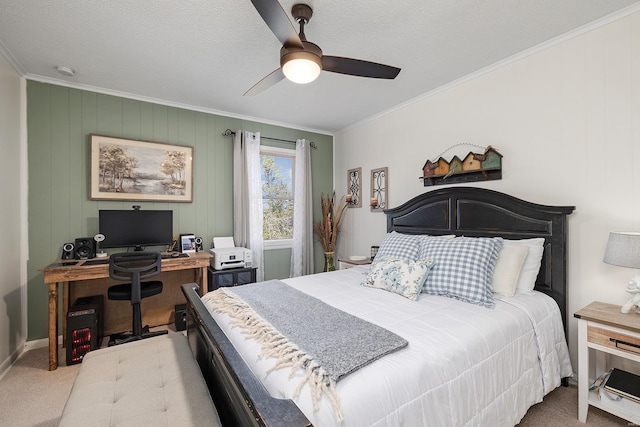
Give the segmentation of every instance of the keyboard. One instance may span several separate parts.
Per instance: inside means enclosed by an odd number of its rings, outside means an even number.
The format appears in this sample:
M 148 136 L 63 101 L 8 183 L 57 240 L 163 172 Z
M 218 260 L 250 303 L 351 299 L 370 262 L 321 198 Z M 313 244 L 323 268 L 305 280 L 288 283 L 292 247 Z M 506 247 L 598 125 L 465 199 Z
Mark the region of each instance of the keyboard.
M 109 259 L 110 258 L 107 257 L 103 258 L 96 258 L 85 260 L 83 264 L 81 264 L 87 266 L 94 265 L 98 265 L 107 264 L 109 263 Z M 161 259 L 183 258 L 189 257 L 189 255 L 185 253 L 177 253 L 178 255 L 177 257 L 173 257 L 171 253 L 162 253 L 161 257 L 163 258 Z
M 109 262 L 109 258 L 107 257 L 103 257 L 105 258 L 96 258 L 87 260 L 81 265 L 95 265 L 108 264 Z
M 190 257 L 189 256 L 189 255 L 185 253 L 177 253 L 177 257 L 173 256 L 169 253 L 163 253 L 162 256 L 163 259 L 180 258 Z

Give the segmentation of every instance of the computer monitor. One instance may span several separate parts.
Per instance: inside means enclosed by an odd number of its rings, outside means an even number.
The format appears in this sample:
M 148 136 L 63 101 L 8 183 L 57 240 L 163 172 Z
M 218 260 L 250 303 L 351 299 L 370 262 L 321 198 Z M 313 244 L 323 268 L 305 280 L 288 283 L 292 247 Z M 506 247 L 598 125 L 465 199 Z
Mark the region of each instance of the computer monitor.
M 173 238 L 173 210 L 147 210 L 136 209 L 132 210 L 99 210 L 99 232 L 106 237 L 100 244 L 100 248 L 135 248 L 135 250 L 143 250 L 148 246 L 171 245 Z

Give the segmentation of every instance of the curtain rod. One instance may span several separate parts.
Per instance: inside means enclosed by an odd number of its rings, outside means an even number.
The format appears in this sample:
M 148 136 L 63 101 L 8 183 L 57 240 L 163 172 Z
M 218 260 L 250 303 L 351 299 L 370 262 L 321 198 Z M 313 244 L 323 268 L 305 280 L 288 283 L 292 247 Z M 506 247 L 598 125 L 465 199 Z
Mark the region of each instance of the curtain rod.
M 265 136 L 261 136 L 261 138 L 276 141 L 289 143 L 294 144 L 297 142 L 295 141 L 288 140 L 282 139 L 269 137 Z M 235 132 L 230 129 L 226 129 L 222 134 L 224 136 L 228 136 L 235 135 Z M 310 146 L 315 149 L 317 149 L 317 147 L 315 143 L 311 141 Z

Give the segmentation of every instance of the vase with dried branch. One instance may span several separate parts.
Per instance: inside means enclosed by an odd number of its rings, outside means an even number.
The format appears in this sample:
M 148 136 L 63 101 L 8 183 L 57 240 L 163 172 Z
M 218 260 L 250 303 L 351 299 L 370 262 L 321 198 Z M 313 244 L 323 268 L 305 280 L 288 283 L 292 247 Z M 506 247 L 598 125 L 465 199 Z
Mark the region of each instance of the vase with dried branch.
M 340 224 L 347 206 L 343 196 L 336 204 L 335 199 L 335 192 L 331 195 L 322 193 L 321 198 L 321 204 L 322 218 L 314 223 L 314 231 L 320 242 L 325 255 L 325 264 L 324 271 L 331 271 L 335 270 L 335 263 L 334 259 L 336 246 L 340 228 Z

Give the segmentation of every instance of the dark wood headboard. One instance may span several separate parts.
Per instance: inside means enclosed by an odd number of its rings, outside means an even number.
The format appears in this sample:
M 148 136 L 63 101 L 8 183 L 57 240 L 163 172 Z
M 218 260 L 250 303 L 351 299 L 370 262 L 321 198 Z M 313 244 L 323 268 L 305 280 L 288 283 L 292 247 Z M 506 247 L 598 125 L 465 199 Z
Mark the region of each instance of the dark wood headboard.
M 458 236 L 481 237 L 503 237 L 509 239 L 521 239 L 541 237 L 545 238 L 545 246 L 541 269 L 536 281 L 535 289 L 549 295 L 558 303 L 566 332 L 567 292 L 566 275 L 567 215 L 574 211 L 575 206 L 547 206 L 528 202 L 500 192 L 477 187 L 453 187 L 439 189 L 424 193 L 397 207 L 385 210 L 387 217 L 387 232 L 395 231 L 408 234 L 420 234 L 441 235 L 454 234 Z

